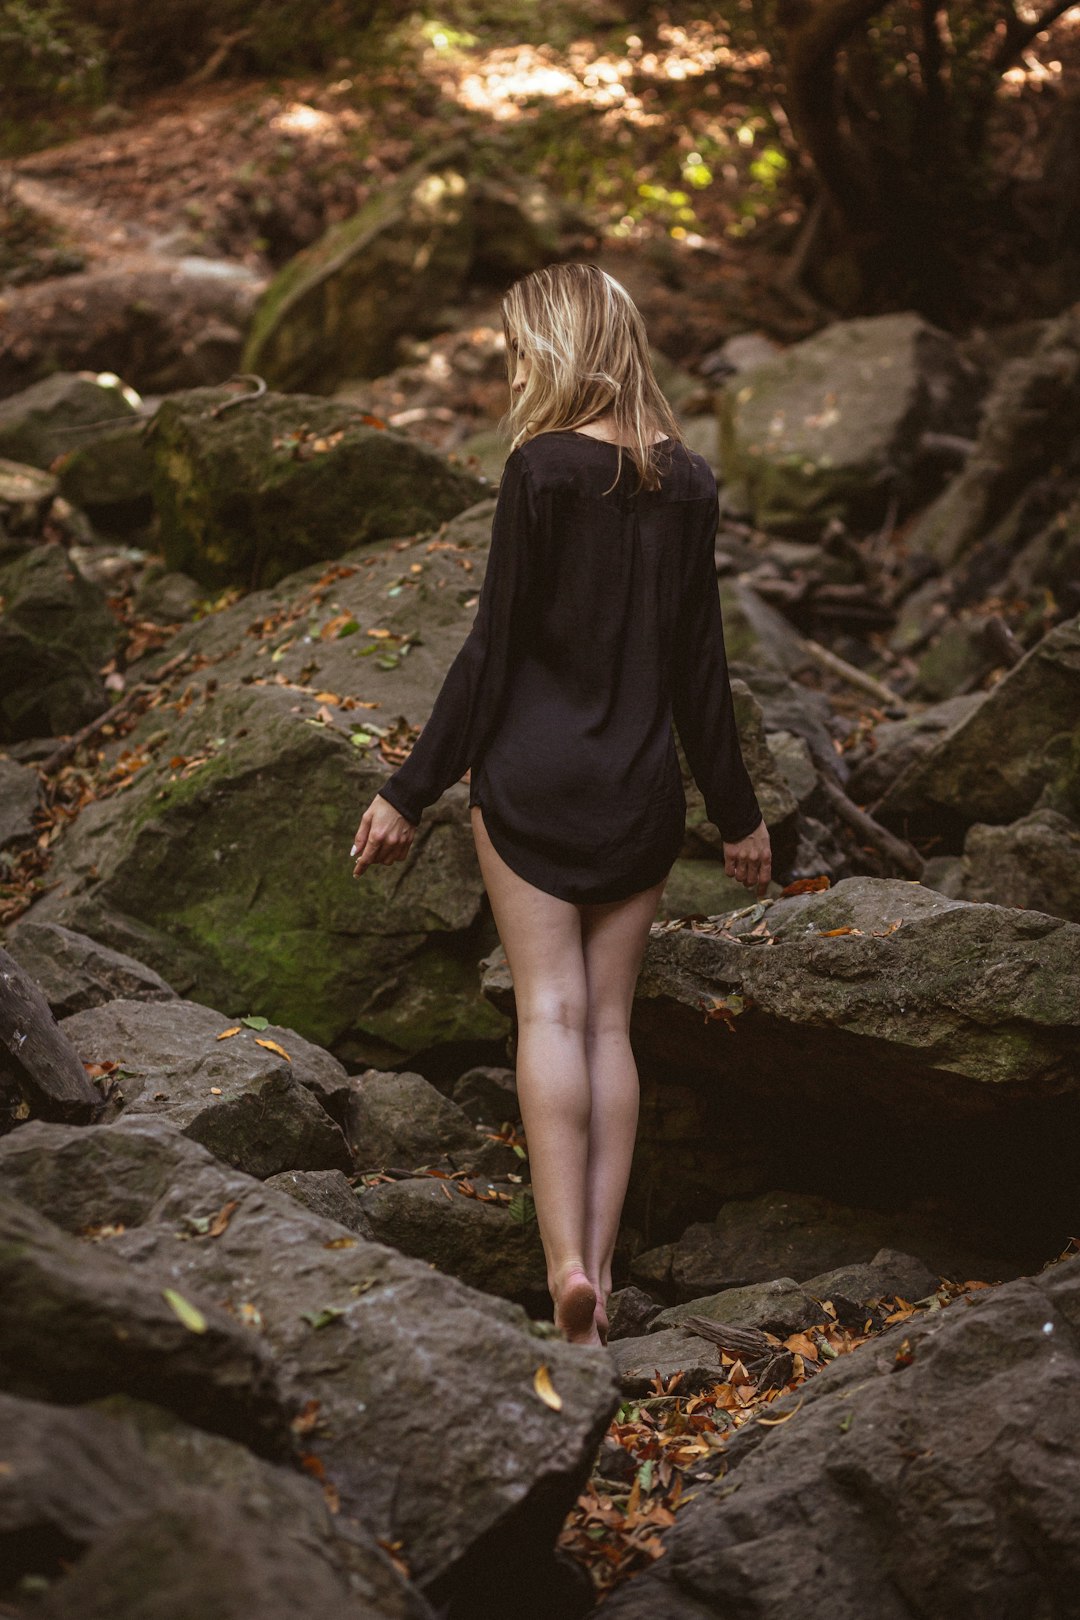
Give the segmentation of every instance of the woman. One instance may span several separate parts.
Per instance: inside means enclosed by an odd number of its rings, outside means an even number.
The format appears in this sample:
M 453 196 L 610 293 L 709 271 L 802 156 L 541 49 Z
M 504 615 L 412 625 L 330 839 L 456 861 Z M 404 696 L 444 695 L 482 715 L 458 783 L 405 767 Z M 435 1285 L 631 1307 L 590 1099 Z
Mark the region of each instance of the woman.
M 653 375 L 642 318 L 620 283 L 591 264 L 561 264 L 528 275 L 509 289 L 502 308 L 512 399 L 507 419 L 513 441 L 500 486 L 486 571 L 474 622 L 411 753 L 365 810 L 354 842 L 355 872 L 406 858 L 423 811 L 470 767 L 470 810 L 481 873 L 513 978 L 517 1021 L 517 1088 L 556 1324 L 572 1343 L 606 1344 L 612 1257 L 630 1170 L 638 1120 L 638 1076 L 628 1034 L 634 989 L 666 877 L 684 839 L 686 805 L 671 720 L 723 841 L 726 872 L 763 895 L 772 873 L 769 836 L 740 752 L 727 669 L 714 560 L 718 507 L 715 479 L 705 459 L 689 450 Z

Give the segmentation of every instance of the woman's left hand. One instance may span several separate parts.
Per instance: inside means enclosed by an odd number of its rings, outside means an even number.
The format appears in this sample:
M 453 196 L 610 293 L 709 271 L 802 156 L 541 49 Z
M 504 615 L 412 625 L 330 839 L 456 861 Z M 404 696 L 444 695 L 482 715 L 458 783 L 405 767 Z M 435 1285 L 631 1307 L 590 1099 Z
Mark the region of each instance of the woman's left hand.
M 386 800 L 377 794 L 361 818 L 354 840 L 352 852 L 356 857 L 353 875 L 359 877 L 371 863 L 389 864 L 407 859 L 417 828 L 404 817 Z

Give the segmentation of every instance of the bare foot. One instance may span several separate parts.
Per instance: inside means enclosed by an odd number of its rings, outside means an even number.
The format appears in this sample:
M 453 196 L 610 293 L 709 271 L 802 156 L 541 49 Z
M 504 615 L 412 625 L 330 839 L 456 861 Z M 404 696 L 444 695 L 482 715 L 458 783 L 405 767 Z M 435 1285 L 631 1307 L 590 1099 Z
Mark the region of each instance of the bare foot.
M 580 1265 L 572 1265 L 552 1291 L 555 1307 L 555 1324 L 570 1343 L 600 1343 L 594 1315 L 598 1297 L 593 1285 Z

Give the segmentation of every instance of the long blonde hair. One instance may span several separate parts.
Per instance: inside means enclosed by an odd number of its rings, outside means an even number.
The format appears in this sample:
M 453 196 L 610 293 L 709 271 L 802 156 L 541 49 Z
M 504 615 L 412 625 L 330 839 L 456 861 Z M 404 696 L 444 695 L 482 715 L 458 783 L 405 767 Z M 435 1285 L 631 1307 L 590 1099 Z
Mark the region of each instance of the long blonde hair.
M 502 420 L 513 448 L 544 432 L 580 428 L 610 411 L 619 448 L 615 483 L 621 474 L 624 445 L 638 469 L 638 488 L 658 488 L 671 446 L 652 443 L 658 431 L 672 441 L 685 442 L 681 429 L 654 376 L 643 318 L 629 294 L 615 279 L 592 263 L 565 263 L 548 266 L 523 277 L 510 288 L 501 303 L 509 380 L 513 381 L 519 350 L 531 362 L 528 380 Z

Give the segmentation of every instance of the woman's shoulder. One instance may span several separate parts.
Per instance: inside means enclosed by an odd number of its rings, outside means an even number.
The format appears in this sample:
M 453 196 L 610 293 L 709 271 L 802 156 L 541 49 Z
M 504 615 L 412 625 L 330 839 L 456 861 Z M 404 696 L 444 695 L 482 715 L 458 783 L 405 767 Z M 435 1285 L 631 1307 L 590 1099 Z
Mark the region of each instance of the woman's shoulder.
M 536 485 L 550 486 L 565 483 L 577 484 L 584 469 L 595 469 L 602 473 L 606 485 L 617 461 L 615 444 L 570 430 L 552 430 L 528 439 L 511 452 L 505 465 L 528 473 Z M 662 441 L 666 448 L 661 455 L 661 475 L 665 486 L 683 498 L 716 496 L 716 479 L 709 462 L 682 441 Z

